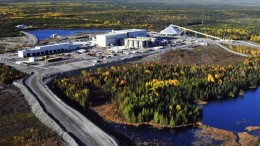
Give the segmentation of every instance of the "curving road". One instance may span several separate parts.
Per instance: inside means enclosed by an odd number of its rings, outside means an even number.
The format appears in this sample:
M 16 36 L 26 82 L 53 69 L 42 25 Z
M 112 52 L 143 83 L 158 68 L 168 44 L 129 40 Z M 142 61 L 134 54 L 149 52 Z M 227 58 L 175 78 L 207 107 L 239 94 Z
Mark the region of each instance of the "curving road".
M 24 31 L 20 31 L 20 33 L 21 33 L 28 37 L 30 42 L 31 42 L 31 46 L 34 46 L 38 44 L 39 40 L 36 36 L 30 33 Z
M 231 50 L 228 48 L 224 46 L 219 43 L 216 43 L 216 45 L 217 45 L 223 49 L 234 54 L 244 57 L 248 57 L 251 55 L 245 54 Z
M 42 82 L 42 78 L 45 74 L 41 75 L 40 72 L 36 72 L 26 79 L 25 82 L 26 85 L 35 95 L 42 103 L 47 112 L 52 115 L 55 119 L 59 121 L 60 125 L 61 125 L 65 128 L 67 132 L 71 133 L 76 137 L 77 137 L 80 142 L 79 145 L 98 146 L 105 146 L 118 145 L 118 144 L 111 136 L 107 134 L 94 124 L 81 114 L 75 110 L 68 106 L 49 90 L 47 86 Z

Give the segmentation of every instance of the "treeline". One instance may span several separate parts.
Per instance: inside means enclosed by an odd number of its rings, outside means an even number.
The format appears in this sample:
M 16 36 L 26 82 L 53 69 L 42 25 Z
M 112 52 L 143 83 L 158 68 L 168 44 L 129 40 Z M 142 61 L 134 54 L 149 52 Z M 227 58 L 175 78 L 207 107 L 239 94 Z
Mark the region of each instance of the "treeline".
M 238 9 L 237 7 L 227 6 L 231 8 L 229 9 L 226 7 L 219 7 L 213 8 L 210 6 L 207 8 L 200 6 L 190 5 L 174 4 L 142 3 L 79 3 L 73 2 L 71 3 L 67 2 L 61 3 L 43 2 L 39 3 L 8 3 L 0 6 L 0 26 L 1 36 L 13 36 L 18 35 L 18 29 L 14 29 L 16 25 L 21 24 L 31 25 L 37 29 L 58 29 L 81 28 L 109 28 L 113 29 L 134 28 L 142 28 L 155 31 L 160 31 L 171 23 L 182 26 L 188 26 L 191 24 L 198 24 L 189 27 L 197 30 L 221 37 L 235 39 L 250 39 L 251 36 L 259 34 L 260 29 L 257 25 L 258 19 L 259 9 L 253 7 L 246 9 Z M 245 20 L 242 18 L 250 18 Z M 239 22 L 243 20 L 243 24 Z
M 260 50 L 253 47 L 239 46 L 229 45 L 225 45 L 225 46 L 234 51 L 242 53 L 251 55 L 256 57 L 259 56 L 260 56 Z
M 0 62 L 0 83 L 7 83 L 11 82 L 16 79 L 18 79 L 24 76 L 25 76 L 25 74 L 11 67 L 4 64 L 1 64 Z
M 250 41 L 256 42 L 259 43 L 260 41 L 260 35 L 253 35 L 252 37 L 251 35 Z
M 203 32 L 207 34 L 209 34 L 222 38 L 226 39 L 241 40 L 245 40 L 249 39 L 252 33 L 253 29 L 249 27 L 233 26 L 229 26 L 226 28 L 222 26 L 214 25 L 216 26 L 204 27 L 199 28 L 196 30 Z
M 115 112 L 122 118 L 131 123 L 142 123 L 147 122 L 151 124 L 156 124 L 173 127 L 180 125 L 186 125 L 200 121 L 202 116 L 202 107 L 195 104 L 194 100 L 206 100 L 206 101 L 228 97 L 235 97 L 243 93 L 243 90 L 249 87 L 255 87 L 260 85 L 260 62 L 259 55 L 245 60 L 244 64 L 238 65 L 237 66 L 233 65 L 214 66 L 206 65 L 200 66 L 196 65 L 192 66 L 180 65 L 168 65 L 156 63 L 147 63 L 143 65 L 114 66 L 106 68 L 102 68 L 92 71 L 82 71 L 82 75 L 59 79 L 54 82 L 58 85 L 58 87 L 67 87 L 61 84 L 63 80 L 69 80 L 73 85 L 84 84 L 86 89 L 91 86 L 95 86 L 112 94 L 112 103 L 115 109 Z M 62 88 L 61 89 L 66 92 L 67 91 Z
M 85 82 L 76 82 L 73 80 L 69 80 L 68 78 L 64 78 L 57 82 L 57 86 L 63 91 L 66 96 L 72 100 L 76 101 L 77 102 L 85 109 L 89 104 L 88 98 L 89 94 L 89 90 L 84 83 Z

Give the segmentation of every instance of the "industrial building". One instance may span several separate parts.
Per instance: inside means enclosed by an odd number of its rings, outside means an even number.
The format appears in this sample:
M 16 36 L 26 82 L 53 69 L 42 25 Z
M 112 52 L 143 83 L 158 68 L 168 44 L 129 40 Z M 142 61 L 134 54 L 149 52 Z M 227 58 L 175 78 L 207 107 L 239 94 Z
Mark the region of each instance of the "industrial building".
M 172 25 L 169 25 L 169 26 L 160 32 L 161 36 L 177 36 L 181 34 L 181 31 L 176 27 Z
M 125 30 L 121 30 L 113 31 L 109 33 L 98 35 L 96 37 L 96 44 L 101 47 L 105 47 L 111 45 L 123 45 L 124 43 L 124 39 L 127 38 L 144 37 L 148 36 L 147 35 L 147 30 L 141 29 L 127 29 Z
M 125 38 L 124 41 L 124 45 L 129 48 L 146 48 L 150 47 L 155 44 L 156 38 L 146 37 L 139 37 L 135 38 Z
M 37 46 L 34 48 L 29 48 L 19 51 L 18 52 L 18 57 L 25 58 L 23 57 L 27 57 L 38 56 L 51 54 L 64 52 L 71 51 L 81 48 L 84 44 L 85 43 L 79 42 L 75 43 L 64 43 L 56 44 L 41 46 Z
M 113 32 L 115 31 L 108 33 L 100 35 L 97 35 L 96 38 L 96 44 L 101 47 L 105 47 L 111 45 L 116 45 L 120 44 L 120 41 L 125 38 L 127 37 L 127 32 Z
M 131 38 L 142 37 L 147 37 L 147 30 L 143 29 L 128 29 L 124 30 L 120 30 L 115 32 L 126 32 L 127 34 L 127 38 Z

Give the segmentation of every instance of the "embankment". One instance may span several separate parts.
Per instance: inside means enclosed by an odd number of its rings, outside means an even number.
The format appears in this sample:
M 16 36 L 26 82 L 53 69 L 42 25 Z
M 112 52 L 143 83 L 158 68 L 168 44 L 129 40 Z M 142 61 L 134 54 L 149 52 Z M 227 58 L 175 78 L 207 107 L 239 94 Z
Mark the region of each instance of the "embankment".
M 23 93 L 25 98 L 29 104 L 31 108 L 32 111 L 37 118 L 43 123 L 54 130 L 67 144 L 67 145 L 76 146 L 78 145 L 74 139 L 65 131 L 48 115 L 49 114 L 45 112 L 43 108 L 40 104 L 36 97 L 34 97 L 33 93 L 30 91 L 28 89 L 24 84 L 24 80 L 27 78 L 25 78 L 13 82 L 13 83 L 16 87 L 20 88 L 22 93 Z

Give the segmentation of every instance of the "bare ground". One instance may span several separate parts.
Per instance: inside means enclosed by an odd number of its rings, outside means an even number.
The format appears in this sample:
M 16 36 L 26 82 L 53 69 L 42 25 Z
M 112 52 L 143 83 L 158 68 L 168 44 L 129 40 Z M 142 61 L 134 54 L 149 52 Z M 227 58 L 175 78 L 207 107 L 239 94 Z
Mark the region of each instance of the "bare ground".
M 20 48 L 26 47 L 32 45 L 33 41 L 32 43 L 32 38 L 31 38 L 28 36 L 20 36 L 18 37 L 1 37 L 0 40 L 0 53 L 9 52 L 14 52 L 18 50 Z
M 0 145 L 10 145 L 14 146 L 19 145 L 50 145 L 55 146 L 62 145 L 60 138 L 50 129 L 44 125 L 35 117 L 31 111 L 29 106 L 19 89 L 12 85 L 6 84 L 0 84 L 0 141 Z
M 212 127 L 202 126 L 202 130 L 200 130 L 195 133 L 195 137 L 196 139 L 193 144 L 193 145 L 198 146 L 214 145 L 229 146 L 259 146 L 260 144 L 260 142 L 259 137 L 248 134 L 250 133 L 244 132 L 238 133 L 238 136 L 233 133 L 233 132 L 216 128 Z
M 243 146 L 258 146 L 260 145 L 260 141 L 259 137 L 255 137 L 255 136 L 248 134 L 250 133 L 244 132 L 240 132 L 242 133 L 238 133 L 239 139 L 239 143 Z
M 246 130 L 249 132 L 253 131 L 260 130 L 260 126 L 248 126 L 250 127 L 246 127 Z
M 139 61 L 137 61 L 137 63 L 144 62 L 159 62 L 168 64 L 169 63 L 173 64 L 194 65 L 194 64 L 201 65 L 212 65 L 233 64 L 237 64 L 242 62 L 246 58 L 231 53 L 226 51 L 219 47 L 215 45 L 209 45 L 207 46 L 197 46 L 193 48 L 195 49 L 185 50 L 186 49 L 180 50 L 171 50 L 161 54 L 155 54 L 144 58 Z
M 236 135 L 232 132 L 224 130 L 211 127 L 202 127 L 204 128 L 200 131 L 197 131 L 195 134 L 196 139 L 193 145 L 198 146 L 215 145 L 232 146 L 239 146 L 239 145 L 236 141 Z

